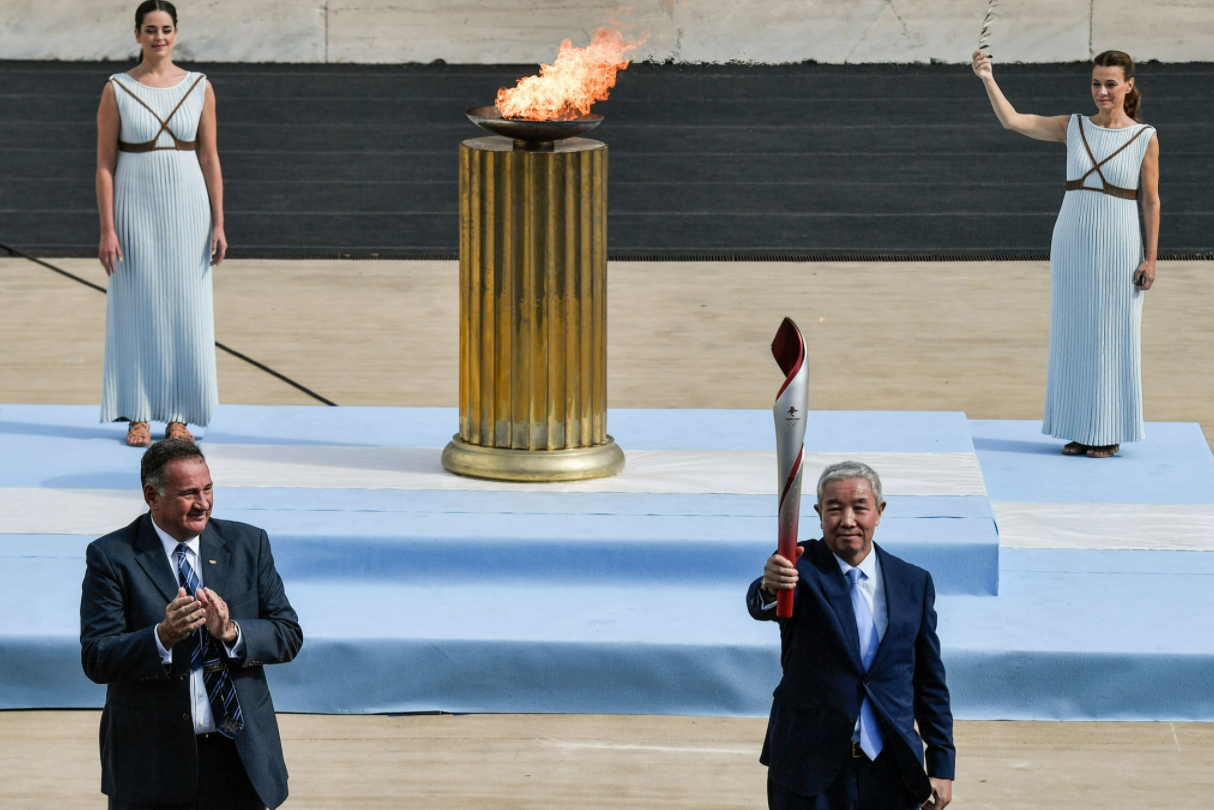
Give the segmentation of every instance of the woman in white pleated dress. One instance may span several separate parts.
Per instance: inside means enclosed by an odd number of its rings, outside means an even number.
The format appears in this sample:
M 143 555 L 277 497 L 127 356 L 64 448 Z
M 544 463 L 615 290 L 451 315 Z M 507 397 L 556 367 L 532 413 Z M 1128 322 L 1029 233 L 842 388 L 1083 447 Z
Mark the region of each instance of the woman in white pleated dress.
M 186 423 L 206 426 L 218 402 L 213 319 L 212 266 L 221 263 L 227 248 L 223 224 L 222 179 L 216 146 L 215 93 L 204 75 L 184 70 L 171 61 L 177 30 L 177 10 L 166 0 L 147 0 L 136 10 L 136 39 L 142 48 L 141 61 L 132 71 L 112 76 L 104 89 L 98 116 L 97 194 L 101 225 L 99 257 L 109 277 L 101 422 L 130 421 L 126 444 L 143 447 L 151 443 L 149 421 L 167 422 L 166 436 L 193 440 Z
M 1155 282 L 1160 213 L 1158 190 L 1159 143 L 1154 129 L 1137 120 L 1141 96 L 1135 85 L 1134 63 L 1126 53 L 1108 50 L 1093 59 L 1091 90 L 1098 114 L 1045 117 L 1017 113 L 996 85 L 988 56 L 980 50 L 973 54 L 973 71 L 982 79 L 993 108 L 1004 127 L 1039 140 L 1067 143 L 1067 188 L 1051 244 L 1051 307 L 1049 359 L 1043 433 L 1068 441 L 1061 452 L 1101 459 L 1116 455 L 1122 443 L 1143 440 L 1140 333 L 1143 294 Z

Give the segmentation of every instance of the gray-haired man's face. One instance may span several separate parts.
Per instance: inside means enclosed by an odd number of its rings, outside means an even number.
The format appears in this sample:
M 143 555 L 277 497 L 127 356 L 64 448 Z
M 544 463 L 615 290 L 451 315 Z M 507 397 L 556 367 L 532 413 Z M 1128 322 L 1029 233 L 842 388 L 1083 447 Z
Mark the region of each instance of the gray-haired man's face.
M 877 501 L 869 482 L 863 478 L 854 478 L 841 481 L 832 481 L 826 485 L 820 503 L 814 506 L 820 517 L 824 540 L 832 552 L 851 565 L 856 565 L 870 553 L 874 533 L 886 504 Z

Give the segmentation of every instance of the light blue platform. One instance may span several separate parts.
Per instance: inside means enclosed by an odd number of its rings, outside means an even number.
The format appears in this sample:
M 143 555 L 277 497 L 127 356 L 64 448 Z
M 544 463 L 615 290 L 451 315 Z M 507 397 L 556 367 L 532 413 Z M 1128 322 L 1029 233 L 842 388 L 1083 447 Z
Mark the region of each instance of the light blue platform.
M 352 713 L 424 711 L 660 713 L 761 716 L 780 674 L 777 627 L 748 618 L 744 592 L 775 544 L 775 496 L 238 488 L 218 489 L 215 515 L 265 526 L 306 638 L 296 662 L 267 670 L 281 711 Z M 999 549 L 991 501 L 1116 503 L 1116 492 L 1134 492 L 1137 503 L 1165 503 L 1166 490 L 1149 479 L 1158 471 L 1193 482 L 1179 490 L 1189 503 L 1205 503 L 1214 461 L 1196 426 L 1150 424 L 1147 439 L 1118 465 L 1065 466 L 1075 461 L 1038 450 L 1054 440 L 1031 435 L 1032 423 L 966 422 L 962 414 L 812 413 L 810 449 L 833 452 L 978 453 L 991 497 L 892 497 L 876 539 L 889 550 L 929 569 L 938 585 L 940 633 L 958 718 L 1214 720 L 1214 553 Z M 79 671 L 78 608 L 86 535 L 0 535 L 0 708 L 99 707 L 104 693 Z M 0 405 L 0 488 L 137 490 L 139 452 L 122 446 L 123 427 L 95 425 L 96 408 Z M 272 443 L 442 445 L 454 427 L 453 409 L 221 407 L 203 443 Z M 771 449 L 771 414 L 740 411 L 612 411 L 610 432 L 629 449 Z M 815 529 L 807 497 L 802 534 Z
M 215 516 L 261 525 L 289 554 L 280 560 L 291 571 L 334 566 L 352 576 L 444 577 L 471 542 L 483 546 L 483 564 L 499 578 L 540 577 L 556 563 L 616 580 L 654 576 L 677 565 L 684 576 L 699 580 L 733 581 L 771 552 L 776 534 L 775 497 L 728 495 L 657 495 L 293 489 L 220 489 Z M 140 451 L 122 445 L 122 425 L 96 425 L 96 409 L 80 406 L 0 406 L 0 487 L 94 489 L 137 489 Z M 891 551 L 934 572 L 940 593 L 996 594 L 999 588 L 998 541 L 993 512 L 986 497 L 892 497 L 882 527 L 882 543 Z M 458 417 L 457 409 L 421 409 L 222 406 L 201 444 L 365 444 L 373 438 L 383 446 L 442 447 Z M 960 413 L 811 412 L 809 450 L 824 452 L 973 453 L 966 420 Z M 733 410 L 619 410 L 611 413 L 611 430 L 628 450 L 771 450 L 771 413 Z M 698 541 L 707 545 L 689 561 L 687 544 Z M 807 528 L 814 523 L 810 500 L 805 505 Z
M 995 501 L 1063 503 L 1214 504 L 1214 458 L 1198 423 L 1147 423 L 1147 440 L 1122 445 L 1119 454 L 1096 465 L 1084 457 L 1063 456 L 1060 451 L 1065 442 L 1041 434 L 1041 422 L 976 420 L 970 422 L 974 448 L 979 456 L 990 497 Z
M 547 495 L 540 493 L 481 493 L 473 500 L 464 492 L 419 493 L 386 491 L 280 490 L 221 490 L 217 496 L 225 505 L 215 515 L 263 526 L 274 534 L 280 570 L 305 575 L 347 576 L 402 581 L 454 577 L 493 581 L 542 579 L 558 569 L 563 575 L 605 582 L 664 581 L 676 569 L 680 580 L 729 583 L 753 574 L 754 560 L 764 558 L 773 551 L 776 522 L 769 498 L 732 495 Z M 989 501 L 979 497 L 933 498 L 891 497 L 882 529 L 888 549 L 939 573 L 942 591 L 950 593 L 994 594 L 998 585 L 998 539 Z M 476 569 L 468 570 L 468 548 L 476 547 Z

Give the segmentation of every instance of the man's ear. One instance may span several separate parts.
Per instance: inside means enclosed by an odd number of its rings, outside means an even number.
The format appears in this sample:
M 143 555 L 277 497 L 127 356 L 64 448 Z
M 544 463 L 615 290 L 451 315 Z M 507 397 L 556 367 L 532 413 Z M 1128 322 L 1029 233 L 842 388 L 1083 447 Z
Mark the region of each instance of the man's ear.
M 150 508 L 154 507 L 159 497 L 159 496 L 154 487 L 150 484 L 145 484 L 143 490 L 145 501 Z

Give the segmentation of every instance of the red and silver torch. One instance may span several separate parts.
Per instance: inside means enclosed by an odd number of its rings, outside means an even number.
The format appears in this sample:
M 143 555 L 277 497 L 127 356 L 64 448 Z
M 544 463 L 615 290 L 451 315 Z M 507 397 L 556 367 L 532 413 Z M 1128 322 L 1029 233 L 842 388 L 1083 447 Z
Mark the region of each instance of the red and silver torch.
M 779 553 L 795 565 L 803 466 L 804 442 L 808 404 L 809 372 L 804 338 L 795 323 L 785 317 L 774 339 L 771 348 L 774 357 L 786 378 L 777 395 L 773 409 L 775 423 L 778 469 L 779 515 L 778 519 Z M 793 615 L 793 590 L 783 590 L 778 593 L 777 617 L 788 618 Z

